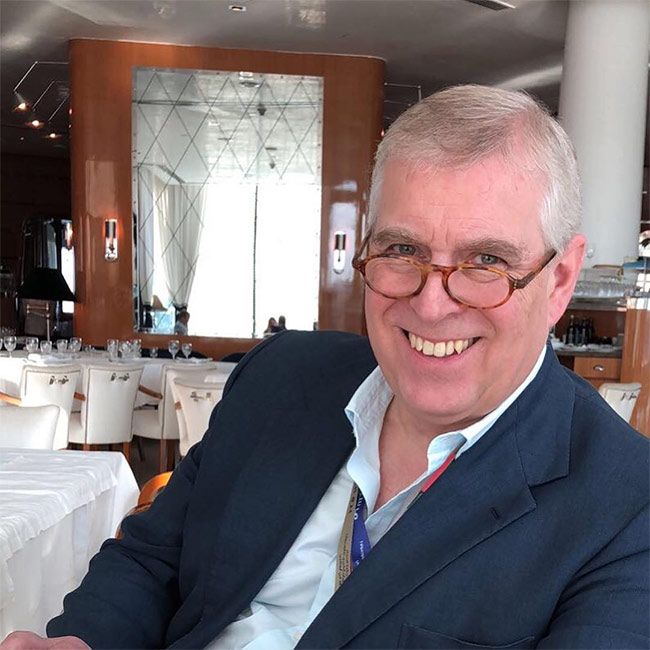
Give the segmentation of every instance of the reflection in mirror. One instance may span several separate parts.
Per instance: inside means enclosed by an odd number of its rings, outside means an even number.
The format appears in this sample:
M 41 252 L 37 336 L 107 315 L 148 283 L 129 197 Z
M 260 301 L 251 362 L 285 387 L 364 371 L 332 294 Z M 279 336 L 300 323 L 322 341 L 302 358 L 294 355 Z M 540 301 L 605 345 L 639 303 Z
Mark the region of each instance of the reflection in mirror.
M 271 317 L 285 316 L 287 328 L 311 330 L 318 317 L 323 80 L 318 77 L 232 72 L 135 68 L 133 79 L 133 162 L 134 268 L 137 328 L 154 332 L 198 335 L 228 337 L 262 337 Z

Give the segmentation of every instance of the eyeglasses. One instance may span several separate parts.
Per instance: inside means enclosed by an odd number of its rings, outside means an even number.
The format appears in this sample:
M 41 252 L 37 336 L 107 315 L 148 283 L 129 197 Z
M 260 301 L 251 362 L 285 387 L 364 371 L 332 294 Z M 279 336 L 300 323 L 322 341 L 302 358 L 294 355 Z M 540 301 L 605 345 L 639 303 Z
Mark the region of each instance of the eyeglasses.
M 412 258 L 390 253 L 377 254 L 361 259 L 360 255 L 368 241 L 367 236 L 359 252 L 352 261 L 352 266 L 361 273 L 367 286 L 378 294 L 391 299 L 403 298 L 417 295 L 423 290 L 430 272 L 441 272 L 443 288 L 452 300 L 469 307 L 479 309 L 490 309 L 498 307 L 507 302 L 515 290 L 523 289 L 545 268 L 556 255 L 556 250 L 537 267 L 522 278 L 516 278 L 500 269 L 468 263 L 451 266 L 423 263 Z

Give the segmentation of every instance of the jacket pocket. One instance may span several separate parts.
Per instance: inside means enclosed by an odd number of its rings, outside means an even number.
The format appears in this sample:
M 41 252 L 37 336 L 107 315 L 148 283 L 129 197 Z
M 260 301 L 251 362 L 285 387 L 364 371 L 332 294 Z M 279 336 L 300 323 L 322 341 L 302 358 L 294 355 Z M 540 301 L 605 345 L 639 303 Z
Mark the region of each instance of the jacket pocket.
M 529 649 L 534 648 L 535 636 L 528 636 L 521 639 L 504 644 L 495 645 L 478 642 L 472 642 L 456 638 L 408 624 L 403 624 L 397 646 L 401 648 L 427 650 L 427 649 L 450 650 L 462 649 L 469 650 L 489 650 L 514 649 Z

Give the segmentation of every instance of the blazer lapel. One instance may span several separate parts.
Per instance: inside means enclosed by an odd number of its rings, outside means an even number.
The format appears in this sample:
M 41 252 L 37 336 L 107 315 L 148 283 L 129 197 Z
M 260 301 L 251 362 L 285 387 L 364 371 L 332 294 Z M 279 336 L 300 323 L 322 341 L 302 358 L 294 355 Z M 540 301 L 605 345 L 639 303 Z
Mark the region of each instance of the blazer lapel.
M 214 638 L 214 632 L 245 610 L 284 557 L 354 446 L 354 440 L 349 423 L 343 414 L 331 414 L 328 419 L 316 422 L 309 411 L 283 411 L 270 411 L 259 435 L 259 441 L 233 487 L 222 521 L 228 524 L 219 527 L 207 578 L 206 603 L 203 619 L 210 622 L 200 635 L 208 639 Z
M 462 554 L 533 509 L 535 505 L 521 468 L 514 438 L 510 432 L 493 442 L 494 449 L 480 451 L 477 444 L 473 454 L 466 454 L 455 460 L 441 477 L 400 519 L 372 550 L 368 556 L 343 584 L 307 630 L 298 647 L 341 647 L 407 595 Z

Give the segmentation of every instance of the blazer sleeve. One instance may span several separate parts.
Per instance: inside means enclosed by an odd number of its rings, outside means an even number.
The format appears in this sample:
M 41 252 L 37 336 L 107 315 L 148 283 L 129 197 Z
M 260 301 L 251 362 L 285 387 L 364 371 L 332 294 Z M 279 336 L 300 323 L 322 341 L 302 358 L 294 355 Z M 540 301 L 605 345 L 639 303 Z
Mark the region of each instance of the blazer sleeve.
M 649 509 L 647 504 L 598 554 L 585 564 L 575 579 L 565 590 L 559 602 L 546 636 L 539 641 L 538 648 L 627 648 L 650 648 L 649 588 L 650 574 L 649 533 L 650 527 Z

